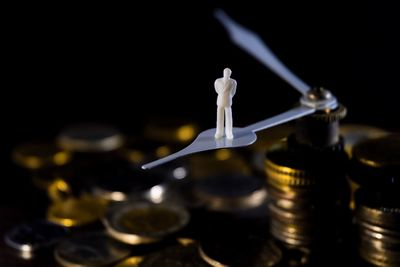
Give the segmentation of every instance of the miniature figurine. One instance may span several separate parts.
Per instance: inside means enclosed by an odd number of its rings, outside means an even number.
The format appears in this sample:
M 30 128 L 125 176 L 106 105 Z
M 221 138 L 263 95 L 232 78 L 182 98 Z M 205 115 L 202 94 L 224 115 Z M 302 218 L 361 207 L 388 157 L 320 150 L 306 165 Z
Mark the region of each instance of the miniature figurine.
M 217 118 L 215 138 L 218 139 L 222 137 L 224 133 L 224 119 L 225 121 L 225 134 L 228 139 L 233 139 L 233 133 L 232 129 L 233 125 L 231 105 L 232 105 L 232 98 L 236 92 L 237 83 L 235 79 L 230 78 L 232 72 L 229 68 L 225 68 L 223 72 L 223 77 L 216 80 L 214 84 L 215 89 L 218 94 L 217 101 Z

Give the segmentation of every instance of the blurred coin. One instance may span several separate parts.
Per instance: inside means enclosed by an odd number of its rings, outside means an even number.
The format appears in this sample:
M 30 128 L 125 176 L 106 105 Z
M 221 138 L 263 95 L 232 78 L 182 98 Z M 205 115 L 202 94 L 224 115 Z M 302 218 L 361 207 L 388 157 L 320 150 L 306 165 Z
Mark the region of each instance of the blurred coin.
M 138 256 L 134 256 L 129 258 L 128 258 L 124 260 L 116 265 L 114 266 L 117 267 L 140 267 L 140 263 L 143 261 L 143 257 Z
M 88 178 L 93 181 L 92 188 L 93 194 L 106 200 L 117 201 L 123 201 L 128 199 L 130 195 L 147 193 L 150 190 L 156 186 L 161 185 L 166 179 L 163 175 L 157 172 L 139 169 L 137 168 L 120 167 L 104 166 L 104 168 L 100 168 L 101 172 L 96 177 Z
M 62 238 L 65 237 L 68 232 L 66 228 L 46 221 L 35 221 L 37 222 L 27 223 L 21 224 L 16 226 L 5 233 L 4 240 L 7 245 L 18 251 L 20 256 L 25 259 L 29 259 L 33 257 L 35 252 L 53 245 L 57 242 Z
M 361 187 L 356 193 L 355 197 L 357 206 L 356 209 L 356 215 L 357 221 L 366 222 L 372 225 L 379 227 L 400 231 L 400 199 L 398 195 L 398 191 L 396 188 L 386 189 L 383 191 L 376 189 L 374 190 Z
M 115 150 L 121 147 L 124 142 L 124 138 L 120 131 L 111 125 L 87 123 L 88 124 L 80 124 L 72 125 L 66 128 L 61 131 L 57 138 L 57 144 L 61 147 L 69 151 L 80 152 L 102 152 Z
M 51 144 L 30 143 L 32 144 L 23 144 L 18 146 L 13 150 L 12 157 L 15 163 L 25 168 L 33 170 L 37 170 L 55 166 L 61 166 L 67 164 L 71 159 L 71 154 L 68 152 Z
M 137 166 L 140 166 L 146 162 L 154 160 L 159 158 L 164 157 L 174 152 L 174 147 L 163 142 L 153 140 L 145 138 L 137 137 L 130 137 L 125 144 L 121 149 L 120 152 L 123 158 Z
M 368 246 L 360 246 L 359 251 L 360 256 L 367 262 L 372 264 L 375 266 L 391 267 L 395 267 L 400 266 L 400 253 L 397 249 L 397 251 L 383 250 L 378 250 L 375 248 Z
M 230 211 L 248 209 L 260 206 L 266 200 L 267 194 L 263 181 L 257 177 L 252 176 L 238 175 L 233 174 L 231 175 L 221 175 L 206 177 L 199 179 L 195 188 L 195 193 L 200 200 L 202 200 L 209 209 L 219 211 Z
M 64 179 L 60 178 L 57 178 L 49 184 L 47 190 L 48 195 L 50 199 L 54 202 L 63 201 L 67 199 L 68 198 L 72 197 L 72 190 L 69 184 Z
M 157 266 L 180 267 L 184 266 L 187 267 L 205 267 L 210 266 L 202 260 L 198 254 L 198 247 L 197 243 L 192 243 L 185 245 L 180 245 L 170 246 L 157 252 L 144 257 L 143 261 L 137 267 L 152 267 Z
M 63 201 L 59 201 L 52 204 L 49 208 L 47 212 L 47 219 L 52 222 L 58 224 L 68 227 L 80 226 L 94 222 L 103 216 L 105 212 L 108 203 L 101 199 L 92 196 L 84 195 L 78 198 L 69 198 Z
M 185 227 L 189 220 L 189 213 L 182 207 L 173 204 L 163 203 L 158 204 L 146 202 L 127 202 L 116 205 L 109 210 L 103 221 L 109 234 L 113 237 L 125 243 L 134 245 L 139 244 L 151 243 L 159 241 L 168 236 L 180 230 Z
M 400 166 L 400 134 L 394 134 L 378 138 L 366 140 L 354 147 L 353 154 L 356 159 L 361 163 L 367 166 L 379 168 L 380 167 L 397 167 L 397 170 Z
M 249 165 L 243 157 L 233 150 L 229 149 L 220 149 L 214 151 L 204 152 L 194 155 L 189 158 L 189 172 L 192 177 L 205 177 L 226 174 L 234 174 L 251 175 L 251 169 Z
M 345 150 L 351 157 L 352 153 L 353 147 L 360 142 L 367 139 L 371 139 L 381 137 L 389 134 L 389 132 L 383 129 L 376 127 L 368 125 L 358 124 L 340 124 L 340 134 L 344 137 L 345 143 Z
M 196 137 L 199 132 L 199 128 L 197 124 L 193 122 L 184 119 L 174 118 L 159 118 L 155 119 L 150 119 L 144 130 L 144 134 L 146 138 L 166 143 L 180 143 L 185 144 L 191 141 Z
M 223 267 L 227 266 L 232 267 L 246 266 L 265 267 L 275 266 L 282 260 L 282 251 L 276 244 L 269 240 L 265 240 L 254 236 L 244 236 L 232 234 L 231 237 L 218 238 L 202 241 L 199 248 L 199 253 L 202 259 L 211 266 L 218 267 Z
M 299 246 L 308 246 L 311 242 L 315 240 L 315 235 L 316 231 L 312 228 L 315 228 L 315 223 L 314 225 L 300 224 L 295 224 L 295 222 L 285 223 L 281 222 L 277 220 L 271 220 L 270 231 L 272 235 L 278 240 L 279 240 L 285 244 L 298 247 Z
M 86 233 L 72 237 L 61 242 L 56 248 L 54 252 L 55 258 L 60 265 L 67 267 L 97 267 L 108 266 L 127 257 L 130 253 L 129 247 L 110 238 L 105 233 L 97 232 Z

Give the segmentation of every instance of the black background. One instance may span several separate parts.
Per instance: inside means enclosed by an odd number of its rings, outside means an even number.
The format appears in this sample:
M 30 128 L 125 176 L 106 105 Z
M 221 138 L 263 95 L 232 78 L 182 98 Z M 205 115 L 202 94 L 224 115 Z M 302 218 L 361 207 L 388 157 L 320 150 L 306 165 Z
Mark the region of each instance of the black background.
M 202 129 L 213 128 L 215 121 L 216 96 L 213 86 L 214 80 L 222 76 L 223 68 L 230 67 L 238 84 L 233 106 L 234 122 L 235 126 L 244 126 L 288 109 L 298 100 L 299 94 L 257 61 L 231 43 L 225 31 L 213 16 L 214 8 L 221 7 L 234 19 L 258 33 L 284 63 L 310 85 L 323 86 L 331 90 L 348 109 L 349 113 L 346 122 L 363 123 L 398 130 L 397 93 L 399 89 L 398 74 L 398 13 L 394 3 L 379 1 L 364 1 L 358 4 L 325 1 L 318 4 L 301 1 L 267 1 L 256 3 L 247 1 L 240 4 L 218 1 L 194 1 L 184 4 L 148 1 L 146 5 L 91 4 L 17 5 L 3 8 L 4 18 L 3 52 L 4 64 L 1 111 L 2 115 L 1 148 L 2 162 L 8 162 L 10 150 L 17 143 L 40 139 L 52 140 L 62 127 L 73 122 L 99 121 L 112 123 L 127 133 L 139 132 L 150 117 L 185 117 L 200 123 Z

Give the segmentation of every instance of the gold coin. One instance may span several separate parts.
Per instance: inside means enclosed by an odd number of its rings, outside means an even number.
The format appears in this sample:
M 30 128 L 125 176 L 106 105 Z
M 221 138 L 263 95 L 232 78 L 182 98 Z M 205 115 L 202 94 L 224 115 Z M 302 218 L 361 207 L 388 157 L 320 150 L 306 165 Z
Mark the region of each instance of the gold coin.
M 220 149 L 214 151 L 199 153 L 201 154 L 194 155 L 189 158 L 189 170 L 192 177 L 206 177 L 223 174 L 228 174 L 232 173 L 236 174 L 251 175 L 251 169 L 249 165 L 243 157 L 236 152 L 232 150 L 228 149 Z
M 137 137 L 129 137 L 124 146 L 119 151 L 121 156 L 128 161 L 136 165 L 140 165 L 148 161 L 154 160 L 159 158 L 164 157 L 172 153 L 175 149 L 171 146 L 167 145 L 163 142 L 155 141 L 150 139 Z
M 353 156 L 356 160 L 362 164 L 370 167 L 379 168 L 393 167 L 398 168 L 400 167 L 400 134 L 394 134 L 378 138 L 366 140 L 360 143 L 354 147 L 353 152 Z
M 44 169 L 44 168 L 56 166 L 61 166 L 67 164 L 71 159 L 71 154 L 66 151 L 55 146 L 56 145 L 48 144 L 32 143 L 30 144 L 23 144 L 16 147 L 12 153 L 12 157 L 15 163 L 23 167 L 34 170 Z
M 341 124 L 340 127 L 340 134 L 344 137 L 345 143 L 345 150 L 351 157 L 354 146 L 363 141 L 367 139 L 371 139 L 380 137 L 385 136 L 389 134 L 389 132 L 383 129 L 376 127 L 368 125 L 358 124 Z
M 47 212 L 47 219 L 52 222 L 68 227 L 80 226 L 94 222 L 103 216 L 107 207 L 107 203 L 103 200 L 90 196 L 85 196 L 85 195 L 78 198 L 69 198 L 63 201 L 59 201 L 52 204 L 49 208 Z
M 163 203 L 157 204 L 146 202 L 127 202 L 115 206 L 109 210 L 103 221 L 109 234 L 122 242 L 135 245 L 156 242 L 171 234 L 176 232 L 183 228 L 189 222 L 189 213 L 182 207 L 175 205 Z
M 66 199 L 71 197 L 72 193 L 72 190 L 70 186 L 64 179 L 60 178 L 57 178 L 49 184 L 47 189 L 47 193 L 50 199 L 55 202 L 62 201 L 66 200 Z
M 153 119 L 149 124 L 145 126 L 144 134 L 146 138 L 158 141 L 169 143 L 178 143 L 185 144 L 191 141 L 196 137 L 199 132 L 199 128 L 197 124 L 193 122 L 181 119 L 173 118 L 174 119 L 163 118 L 161 119 Z
M 117 267 L 140 267 L 140 263 L 142 262 L 144 258 L 139 256 L 134 256 L 126 259 L 114 266 Z

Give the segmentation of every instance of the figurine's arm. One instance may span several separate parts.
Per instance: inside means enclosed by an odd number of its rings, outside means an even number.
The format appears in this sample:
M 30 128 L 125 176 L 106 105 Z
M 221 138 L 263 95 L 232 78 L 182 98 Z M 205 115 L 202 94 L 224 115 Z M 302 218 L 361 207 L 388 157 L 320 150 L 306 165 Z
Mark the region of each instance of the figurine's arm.
M 237 82 L 236 81 L 232 79 L 232 88 L 230 94 L 231 98 L 232 97 L 234 96 L 236 92 Z
M 224 88 L 224 86 L 222 86 L 222 84 L 220 80 L 221 79 L 217 79 L 214 84 L 215 90 L 217 94 L 223 93 L 222 92 Z

